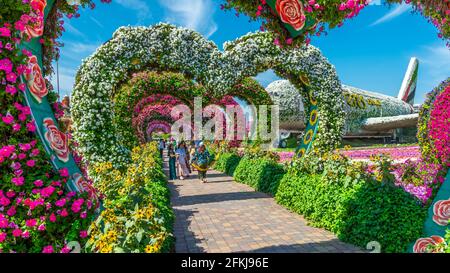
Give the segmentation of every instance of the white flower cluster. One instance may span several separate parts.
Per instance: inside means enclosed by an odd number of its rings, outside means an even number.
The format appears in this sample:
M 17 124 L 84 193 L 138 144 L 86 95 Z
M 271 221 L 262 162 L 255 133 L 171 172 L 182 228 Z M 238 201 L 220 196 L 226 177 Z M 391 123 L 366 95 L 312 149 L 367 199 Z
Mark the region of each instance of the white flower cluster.
M 303 102 L 304 99 L 296 88 L 289 81 L 285 80 L 280 80 L 270 83 L 266 89 L 269 94 L 274 102 L 274 104 L 279 105 L 280 113 L 280 122 L 295 122 L 300 121 L 305 123 L 305 110 Z
M 247 77 L 254 76 L 269 69 L 274 69 L 277 74 L 290 80 L 301 91 L 304 83 L 300 80 L 301 76 L 308 79 L 310 89 L 314 91 L 314 96 L 319 102 L 319 132 L 315 142 L 321 149 L 332 149 L 340 142 L 344 121 L 342 89 L 334 68 L 322 55 L 319 50 L 311 46 L 294 49 L 282 49 L 273 44 L 272 33 L 255 33 L 244 36 L 233 42 L 225 44 L 225 49 L 222 53 L 213 42 L 207 40 L 198 33 L 189 29 L 179 28 L 169 24 L 161 23 L 151 27 L 121 27 L 114 34 L 111 40 L 103 45 L 90 57 L 84 61 L 77 75 L 72 100 L 73 104 L 74 136 L 79 143 L 80 151 L 90 163 L 110 161 L 119 167 L 129 161 L 129 152 L 121 146 L 117 138 L 116 129 L 112 121 L 113 115 L 112 98 L 115 89 L 129 78 L 131 71 L 140 71 L 150 67 L 163 71 L 167 70 L 180 72 L 203 84 L 211 94 L 217 97 L 223 96 L 237 83 Z M 309 94 L 303 94 L 306 98 Z

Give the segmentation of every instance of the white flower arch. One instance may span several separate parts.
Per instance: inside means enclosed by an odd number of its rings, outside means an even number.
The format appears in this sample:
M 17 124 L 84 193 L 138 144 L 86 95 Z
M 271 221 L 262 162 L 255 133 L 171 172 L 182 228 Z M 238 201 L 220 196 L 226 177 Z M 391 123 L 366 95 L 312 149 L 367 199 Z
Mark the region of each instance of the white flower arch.
M 131 71 L 139 71 L 151 67 L 161 70 L 178 71 L 203 84 L 208 91 L 219 97 L 225 95 L 237 83 L 247 77 L 253 76 L 272 68 L 280 76 L 288 79 L 300 90 L 304 90 L 303 97 L 310 98 L 310 101 L 305 101 L 306 106 L 317 107 L 320 122 L 310 127 L 316 132 L 314 145 L 320 149 L 326 150 L 333 149 L 339 144 L 344 123 L 343 99 L 341 86 L 334 68 L 316 47 L 310 46 L 294 49 L 283 49 L 273 44 L 272 33 L 255 33 L 246 35 L 233 42 L 226 43 L 222 53 L 213 42 L 207 40 L 198 33 L 194 31 L 163 23 L 150 27 L 120 27 L 109 41 L 97 49 L 93 55 L 84 61 L 77 75 L 77 79 L 73 94 L 73 108 L 72 112 L 75 130 L 74 135 L 79 144 L 80 150 L 90 162 L 111 162 L 120 165 L 129 161 L 129 152 L 118 143 L 116 136 L 116 129 L 112 121 L 113 115 L 111 98 L 118 86 L 129 78 Z M 312 143 L 311 138 L 307 143 Z

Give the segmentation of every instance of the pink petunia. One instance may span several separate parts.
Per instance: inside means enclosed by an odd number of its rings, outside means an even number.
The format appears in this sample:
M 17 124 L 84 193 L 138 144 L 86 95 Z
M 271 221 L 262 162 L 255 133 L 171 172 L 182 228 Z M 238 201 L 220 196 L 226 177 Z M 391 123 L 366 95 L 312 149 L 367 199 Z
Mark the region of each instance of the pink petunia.
M 36 163 L 35 164 L 35 160 L 28 160 L 26 164 L 27 164 L 28 167 L 34 167 Z
M 12 73 L 8 73 L 6 76 L 7 81 L 11 82 L 12 83 L 16 83 L 17 79 L 17 75 L 15 73 L 11 72 Z
M 49 218 L 50 222 L 52 222 L 52 223 L 56 222 L 57 219 L 54 213 L 52 213 Z
M 24 179 L 25 181 L 24 177 L 20 176 L 22 177 L 14 177 L 11 179 L 12 183 L 16 185 L 17 186 L 22 186 L 24 183 Z
M 7 233 L 3 232 L 1 232 L 0 235 L 0 243 L 1 243 L 5 241 L 7 237 Z
M 7 115 L 2 117 L 2 121 L 6 124 L 8 124 L 8 125 L 14 122 L 14 117 L 10 114 L 8 113 Z
M 15 86 L 11 85 L 7 85 L 5 91 L 11 95 L 15 95 L 17 92 L 17 90 Z
M 22 234 L 22 230 L 20 229 L 14 229 L 12 233 L 13 236 L 16 237 L 20 237 Z
M 43 185 L 43 181 L 41 180 L 36 180 L 35 182 L 34 180 L 34 185 L 37 187 L 42 187 Z
M 88 232 L 85 230 L 81 231 L 80 232 L 80 238 L 86 238 L 88 236 Z
M 26 124 L 26 127 L 29 132 L 34 132 L 36 131 L 36 127 L 34 123 L 35 122 L 30 122 Z
M 63 177 L 68 177 L 69 175 L 68 169 L 67 168 L 63 168 L 59 170 L 60 175 Z
M 47 246 L 45 246 L 42 251 L 42 253 L 53 253 L 54 251 L 53 246 L 51 245 Z
M 0 37 L 11 37 L 11 33 L 10 29 L 9 29 L 5 27 L 0 27 Z
M 21 127 L 22 126 L 18 123 L 14 123 L 16 124 L 13 124 L 12 128 L 14 132 L 16 132 L 20 131 Z
M 25 221 L 27 227 L 33 227 L 37 225 L 37 220 L 35 219 L 29 219 Z

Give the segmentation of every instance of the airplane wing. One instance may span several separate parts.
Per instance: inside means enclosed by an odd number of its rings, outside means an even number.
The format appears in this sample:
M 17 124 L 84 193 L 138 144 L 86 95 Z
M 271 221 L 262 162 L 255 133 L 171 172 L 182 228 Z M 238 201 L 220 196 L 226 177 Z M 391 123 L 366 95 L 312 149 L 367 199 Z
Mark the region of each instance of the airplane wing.
M 417 126 L 419 114 L 411 114 L 407 115 L 401 115 L 397 116 L 385 117 L 369 118 L 363 121 L 362 125 L 362 129 L 369 131 L 384 131 L 392 129 L 413 127 Z

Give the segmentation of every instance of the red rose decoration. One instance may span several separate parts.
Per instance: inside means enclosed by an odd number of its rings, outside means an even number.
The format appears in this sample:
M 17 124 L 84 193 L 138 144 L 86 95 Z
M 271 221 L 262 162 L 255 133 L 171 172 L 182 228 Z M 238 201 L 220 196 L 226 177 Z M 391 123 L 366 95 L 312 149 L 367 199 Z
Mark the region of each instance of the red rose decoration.
M 290 25 L 297 31 L 301 30 L 305 26 L 306 18 L 304 13 L 303 4 L 298 0 L 276 0 L 276 9 L 279 14 L 281 18 L 282 22 L 286 23 Z
M 428 246 L 433 245 L 437 245 L 445 242 L 444 238 L 443 238 L 439 236 L 430 236 L 432 237 L 424 238 L 419 238 L 415 243 L 413 247 L 414 254 L 415 253 L 425 253 L 429 252 L 428 247 Z
M 47 5 L 47 1 L 45 0 L 30 0 L 30 4 L 32 8 L 32 13 L 31 11 L 30 15 L 32 18 L 33 22 L 26 25 L 24 32 L 25 33 L 27 34 L 29 38 L 33 38 L 42 36 L 44 31 L 44 12 L 45 8 Z M 33 9 L 33 7 L 37 8 L 38 9 Z
M 435 203 L 433 207 L 433 221 L 437 224 L 443 226 L 447 226 L 450 219 L 450 199 L 448 200 L 441 200 Z
M 51 118 L 47 118 L 45 119 L 44 120 L 44 126 L 46 129 L 45 135 L 44 136 L 51 148 L 55 153 L 60 160 L 66 163 L 69 159 L 69 151 L 67 137 L 65 134 L 58 130 L 58 129 Z
M 100 208 L 100 204 L 98 196 L 97 191 L 81 174 L 77 173 L 73 175 L 74 179 L 75 185 L 78 189 L 79 192 L 87 192 L 88 194 L 89 200 L 94 204 L 96 209 Z
M 31 56 L 29 59 L 28 64 L 30 71 L 30 73 L 25 75 L 25 78 L 27 82 L 28 86 L 29 89 L 34 98 L 40 103 L 42 102 L 42 98 L 46 96 L 48 94 L 48 90 L 47 90 L 45 81 L 42 75 L 42 72 L 37 60 L 36 56 Z

